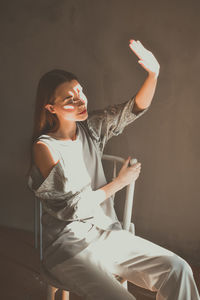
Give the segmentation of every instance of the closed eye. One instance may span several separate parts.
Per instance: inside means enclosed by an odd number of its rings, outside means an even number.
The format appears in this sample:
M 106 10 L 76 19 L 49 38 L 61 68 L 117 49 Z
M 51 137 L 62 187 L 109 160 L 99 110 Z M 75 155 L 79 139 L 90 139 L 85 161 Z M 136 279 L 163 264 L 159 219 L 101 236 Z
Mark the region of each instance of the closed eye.
M 66 97 L 61 101 L 64 101 L 69 100 L 69 102 L 74 98 L 72 96 L 68 96 Z

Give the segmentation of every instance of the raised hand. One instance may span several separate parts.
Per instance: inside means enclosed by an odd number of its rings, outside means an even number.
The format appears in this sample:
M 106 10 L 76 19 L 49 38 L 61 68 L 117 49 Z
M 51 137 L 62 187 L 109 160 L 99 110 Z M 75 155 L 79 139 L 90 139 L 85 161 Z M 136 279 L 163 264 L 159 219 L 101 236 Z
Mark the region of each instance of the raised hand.
M 158 62 L 152 53 L 144 47 L 140 41 L 130 40 L 129 48 L 137 55 L 139 59 L 138 63 L 150 74 L 155 75 L 153 76 L 158 77 L 160 66 Z

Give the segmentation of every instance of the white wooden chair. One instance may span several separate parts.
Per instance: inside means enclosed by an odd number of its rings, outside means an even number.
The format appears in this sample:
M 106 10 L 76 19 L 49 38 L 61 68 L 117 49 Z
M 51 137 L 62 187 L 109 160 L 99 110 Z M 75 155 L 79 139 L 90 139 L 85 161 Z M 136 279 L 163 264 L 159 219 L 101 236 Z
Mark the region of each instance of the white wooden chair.
M 125 204 L 122 225 L 123 229 L 128 230 L 134 234 L 135 234 L 135 228 L 133 223 L 131 223 L 132 212 L 134 192 L 135 182 L 131 183 L 133 184 L 129 184 L 126 188 L 126 191 Z M 38 231 L 39 233 L 39 246 L 40 260 L 42 260 L 42 225 L 41 221 L 42 213 L 42 208 L 41 201 L 39 201 L 36 197 L 35 199 L 35 226 L 34 230 L 35 244 L 35 248 L 38 248 Z M 125 160 L 125 159 L 122 158 L 117 156 L 109 155 L 104 154 L 102 158 L 103 160 L 107 160 L 113 162 L 113 172 L 112 177 L 114 178 L 116 177 L 117 169 L 117 163 L 119 163 L 123 164 Z M 82 300 L 84 299 L 77 296 L 68 291 L 62 290 L 62 300 Z M 47 285 L 47 296 L 46 300 L 55 300 L 55 295 L 58 289 L 59 288 L 49 285 Z M 127 288 L 127 283 L 126 281 L 122 282 L 122 283 L 125 288 Z M 137 162 L 136 158 L 135 160 L 131 160 L 131 164 L 135 163 Z M 38 222 L 39 224 L 39 231 L 38 228 Z M 39 216 L 39 221 L 38 218 L 38 214 Z

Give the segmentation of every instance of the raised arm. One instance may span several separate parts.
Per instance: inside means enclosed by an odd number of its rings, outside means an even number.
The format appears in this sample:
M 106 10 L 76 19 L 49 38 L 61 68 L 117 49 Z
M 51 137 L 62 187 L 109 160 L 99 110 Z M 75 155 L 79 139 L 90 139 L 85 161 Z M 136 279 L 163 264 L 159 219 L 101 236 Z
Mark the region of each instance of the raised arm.
M 152 99 L 154 95 L 157 82 L 157 78 L 159 74 L 159 71 L 160 67 L 158 62 L 152 53 L 145 48 L 141 43 L 140 41 L 130 40 L 129 48 L 137 55 L 139 59 L 138 63 L 148 72 L 148 75 L 145 81 L 140 89 L 136 95 L 135 102 L 135 104 L 133 108 L 133 112 L 136 113 L 147 108 L 151 103 Z

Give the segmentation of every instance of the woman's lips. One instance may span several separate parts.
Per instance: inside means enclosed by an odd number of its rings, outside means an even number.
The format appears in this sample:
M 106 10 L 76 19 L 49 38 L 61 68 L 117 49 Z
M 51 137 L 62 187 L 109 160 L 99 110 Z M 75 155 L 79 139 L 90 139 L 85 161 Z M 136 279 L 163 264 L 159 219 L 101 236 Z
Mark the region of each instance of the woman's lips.
M 86 109 L 79 114 L 83 114 L 87 112 L 87 109 Z

